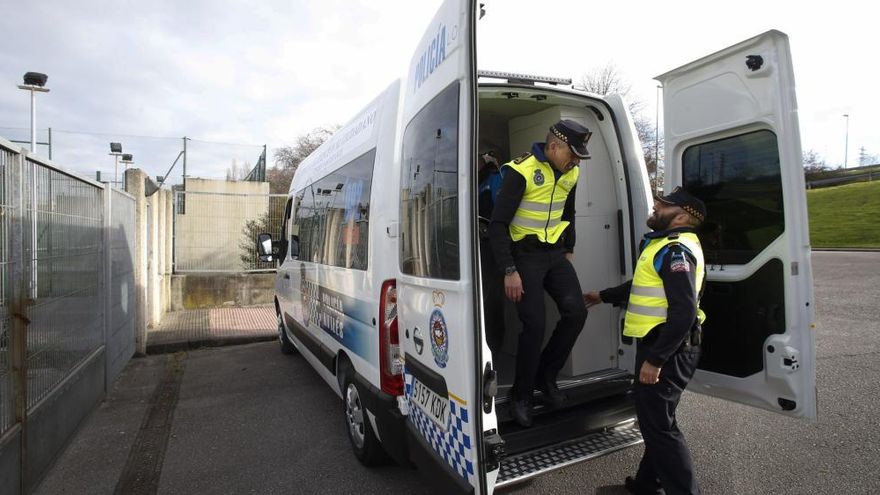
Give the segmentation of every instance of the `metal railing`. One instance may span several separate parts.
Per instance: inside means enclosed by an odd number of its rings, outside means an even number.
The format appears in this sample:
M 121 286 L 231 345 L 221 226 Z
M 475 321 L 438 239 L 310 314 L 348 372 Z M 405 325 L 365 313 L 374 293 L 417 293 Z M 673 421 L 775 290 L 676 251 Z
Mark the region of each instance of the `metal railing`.
M 175 273 L 196 272 L 243 272 L 270 271 L 276 268 L 275 263 L 260 262 L 256 250 L 256 238 L 259 233 L 268 232 L 276 239 L 280 238 L 281 228 L 287 196 L 282 194 L 243 194 L 210 192 L 176 191 L 174 202 L 174 269 Z

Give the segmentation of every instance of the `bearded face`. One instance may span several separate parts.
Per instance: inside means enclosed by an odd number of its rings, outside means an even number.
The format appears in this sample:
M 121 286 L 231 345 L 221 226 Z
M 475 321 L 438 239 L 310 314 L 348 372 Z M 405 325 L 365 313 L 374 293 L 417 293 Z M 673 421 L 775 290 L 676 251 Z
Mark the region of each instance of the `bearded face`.
M 660 231 L 667 230 L 672 221 L 678 214 L 678 207 L 665 207 L 655 204 L 655 206 L 652 214 L 646 221 L 647 226 L 654 231 Z

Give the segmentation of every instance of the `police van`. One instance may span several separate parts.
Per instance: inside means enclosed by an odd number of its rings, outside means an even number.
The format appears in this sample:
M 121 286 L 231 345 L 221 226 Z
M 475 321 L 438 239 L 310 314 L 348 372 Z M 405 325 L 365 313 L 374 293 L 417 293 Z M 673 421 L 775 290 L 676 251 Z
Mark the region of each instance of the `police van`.
M 462 492 L 482 493 L 641 442 L 631 396 L 634 377 L 635 342 L 621 335 L 623 310 L 604 305 L 593 308 L 558 382 L 568 399 L 564 408 L 550 411 L 538 399 L 532 428 L 522 428 L 511 421 L 508 409 L 520 323 L 511 302 L 507 302 L 505 346 L 493 355 L 486 342 L 484 300 L 479 251 L 476 156 L 491 142 L 505 162 L 543 140 L 550 125 L 564 118 L 579 122 L 591 131 L 590 159 L 582 162 L 576 198 L 576 244 L 573 263 L 584 291 L 617 285 L 632 277 L 637 251 L 653 201 L 641 147 L 626 104 L 619 96 L 598 96 L 573 89 L 569 80 L 479 70 L 475 55 L 477 7 L 473 1 L 449 0 L 440 8 L 417 48 L 405 77 L 393 83 L 300 165 L 290 187 L 280 240 L 260 235 L 262 258 L 278 257 L 275 303 L 281 351 L 300 354 L 344 401 L 341 411 L 355 455 L 368 466 L 390 458 L 425 470 L 434 483 L 446 482 Z M 690 390 L 795 417 L 816 418 L 814 319 L 809 237 L 795 92 L 788 38 L 772 30 L 657 77 L 664 94 L 666 190 L 682 185 L 705 202 L 710 213 L 702 236 L 707 270 L 703 356 Z M 547 299 L 547 326 L 559 319 L 554 304 Z

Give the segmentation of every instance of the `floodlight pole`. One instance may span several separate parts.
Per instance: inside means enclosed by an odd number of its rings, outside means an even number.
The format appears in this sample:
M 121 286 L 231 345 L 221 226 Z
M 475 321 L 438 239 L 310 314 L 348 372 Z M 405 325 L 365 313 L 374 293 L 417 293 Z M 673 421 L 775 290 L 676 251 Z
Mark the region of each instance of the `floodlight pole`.
M 49 92 L 50 89 L 30 84 L 25 84 L 16 86 L 21 89 L 30 91 L 31 101 L 31 152 L 36 154 L 36 92 Z

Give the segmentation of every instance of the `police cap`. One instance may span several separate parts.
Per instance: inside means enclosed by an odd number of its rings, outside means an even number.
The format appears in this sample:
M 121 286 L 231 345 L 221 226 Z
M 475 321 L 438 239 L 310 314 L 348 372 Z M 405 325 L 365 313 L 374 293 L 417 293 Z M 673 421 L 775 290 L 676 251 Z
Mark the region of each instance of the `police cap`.
M 679 186 L 669 194 L 665 196 L 656 195 L 655 199 L 660 202 L 666 204 L 680 207 L 688 213 L 696 218 L 703 223 L 707 214 L 707 210 L 703 201 L 695 197 Z
M 567 119 L 563 119 L 550 127 L 550 131 L 558 138 L 567 144 L 575 155 L 582 159 L 587 159 L 591 157 L 587 150 L 586 146 L 592 134 L 586 127 L 572 120 Z

